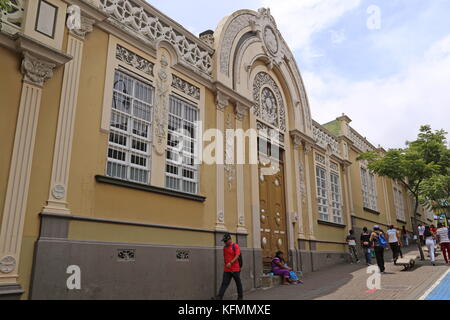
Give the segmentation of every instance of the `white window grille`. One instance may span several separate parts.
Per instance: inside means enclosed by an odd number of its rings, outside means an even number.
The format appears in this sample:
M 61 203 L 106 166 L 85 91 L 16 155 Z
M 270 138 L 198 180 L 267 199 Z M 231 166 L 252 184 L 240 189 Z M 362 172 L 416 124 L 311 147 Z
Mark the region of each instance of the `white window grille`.
M 332 202 L 333 216 L 334 223 L 343 224 L 342 213 L 341 190 L 340 183 L 340 179 L 339 175 L 335 173 L 331 173 L 330 177 L 331 185 Z
M 316 166 L 317 191 L 318 210 L 320 218 L 320 220 L 327 221 L 329 221 L 328 200 L 327 181 L 327 177 L 326 170 L 320 166 Z
M 361 168 L 361 177 L 362 187 L 363 199 L 364 207 L 370 209 L 377 211 L 378 209 L 377 203 L 377 199 L 376 182 L 374 174 L 370 173 L 367 169 L 363 168 Z
M 197 125 L 199 111 L 195 106 L 185 101 L 174 96 L 170 96 L 170 102 L 169 119 L 168 138 L 166 160 L 166 187 L 175 190 L 192 194 L 197 194 L 199 177 L 197 160 L 195 161 L 198 148 Z
M 108 149 L 106 174 L 111 177 L 123 180 L 131 181 L 144 184 L 149 184 L 150 178 L 151 159 L 152 119 L 154 89 L 147 84 L 122 72 L 117 70 L 114 77 L 113 97 Z

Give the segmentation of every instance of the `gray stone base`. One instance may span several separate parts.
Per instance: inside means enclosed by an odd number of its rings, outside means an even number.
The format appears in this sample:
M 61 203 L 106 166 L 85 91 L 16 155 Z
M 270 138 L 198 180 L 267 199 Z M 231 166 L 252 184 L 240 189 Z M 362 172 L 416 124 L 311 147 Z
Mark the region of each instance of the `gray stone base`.
M 120 299 L 133 300 L 168 299 L 172 300 L 183 299 L 203 300 L 208 299 L 216 295 L 221 284 L 223 273 L 223 247 L 187 247 L 183 248 L 171 246 L 145 245 L 74 241 L 62 239 L 40 239 L 36 245 L 35 261 L 31 284 L 30 299 L 47 300 L 85 300 L 89 299 L 98 300 L 115 300 Z M 256 267 L 259 263 L 255 263 L 260 255 L 252 249 L 241 248 L 244 264 L 241 275 L 244 291 L 249 291 L 255 288 L 256 278 L 263 274 L 254 275 L 262 267 Z M 67 286 L 67 281 L 71 275 L 67 273 L 68 266 L 78 266 L 81 271 L 81 289 L 70 290 Z M 237 291 L 234 283 L 232 282 L 225 297 L 234 297 Z
M 340 264 L 348 263 L 350 258 L 348 253 L 340 252 L 328 252 L 310 251 L 298 250 L 298 259 L 300 262 L 300 269 L 304 274 L 321 270 L 321 269 Z
M 24 292 L 19 284 L 0 284 L 0 300 L 20 300 L 21 297 Z

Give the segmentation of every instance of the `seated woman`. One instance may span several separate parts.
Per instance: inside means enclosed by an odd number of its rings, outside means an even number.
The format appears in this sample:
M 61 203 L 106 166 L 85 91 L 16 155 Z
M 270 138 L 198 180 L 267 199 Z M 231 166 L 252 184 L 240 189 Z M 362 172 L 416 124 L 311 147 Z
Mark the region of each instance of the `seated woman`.
M 272 260 L 272 271 L 275 275 L 279 275 L 283 277 L 283 285 L 287 285 L 291 282 L 290 278 L 290 274 L 291 270 L 290 268 L 286 266 L 286 263 L 283 257 L 283 252 L 279 251 L 278 251 L 275 256 Z

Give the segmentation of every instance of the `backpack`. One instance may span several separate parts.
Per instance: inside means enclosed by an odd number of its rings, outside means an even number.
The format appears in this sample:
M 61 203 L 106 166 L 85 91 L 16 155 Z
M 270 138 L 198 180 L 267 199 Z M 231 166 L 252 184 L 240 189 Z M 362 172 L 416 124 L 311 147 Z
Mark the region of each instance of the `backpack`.
M 240 254 L 238 258 L 238 262 L 241 269 L 243 265 L 243 263 L 242 254 Z M 233 242 L 232 248 L 235 254 L 236 254 L 235 245 Z
M 388 244 L 383 234 L 381 233 L 379 234 L 378 235 L 378 246 L 383 248 L 387 248 L 388 246 Z

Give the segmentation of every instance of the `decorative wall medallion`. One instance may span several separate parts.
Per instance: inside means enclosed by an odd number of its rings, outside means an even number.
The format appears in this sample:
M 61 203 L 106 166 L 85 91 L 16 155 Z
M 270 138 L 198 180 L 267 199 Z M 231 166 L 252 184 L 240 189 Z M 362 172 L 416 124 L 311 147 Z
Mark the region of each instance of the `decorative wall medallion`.
M 157 12 L 146 8 L 132 0 L 100 0 L 101 4 L 101 8 L 109 17 L 108 22 L 127 32 L 145 39 L 155 47 L 158 41 L 164 40 L 170 43 L 177 52 L 181 63 L 195 70 L 205 74 L 211 77 L 212 71 L 212 54 L 206 48 L 191 40 L 182 34 L 184 32 L 175 24 L 171 25 L 167 24 L 159 17 Z
M 274 183 L 276 187 L 279 187 L 280 185 L 280 181 L 277 179 L 275 179 Z
M 153 74 L 154 64 L 129 50 L 125 48 L 118 44 L 117 43 L 116 52 L 116 58 L 121 61 L 151 76 L 153 76 Z
M 272 27 L 268 26 L 265 27 L 264 36 L 264 41 L 266 46 L 272 54 L 276 55 L 279 49 L 278 40 Z
M 265 215 L 261 215 L 261 223 L 265 224 L 267 221 L 267 217 Z
M 0 272 L 3 273 L 7 274 L 12 272 L 15 270 L 16 266 L 16 261 L 14 257 L 10 256 L 4 256 L 0 261 Z
M 119 249 L 118 252 L 117 257 L 119 262 L 134 262 L 135 260 L 135 254 L 136 250 L 134 249 Z
M 179 249 L 177 250 L 176 251 L 176 261 L 181 262 L 189 262 L 190 260 L 190 251 L 188 250 L 183 249 Z
M 284 50 L 280 49 L 281 38 L 274 19 L 270 13 L 270 9 L 264 8 L 259 8 L 257 16 L 251 23 L 253 31 L 256 32 L 263 45 L 263 49 L 270 60 L 271 67 L 275 64 L 281 64 L 285 56 Z
M 168 110 L 171 79 L 171 75 L 168 69 L 169 63 L 167 57 L 163 54 L 160 60 L 160 64 L 157 78 L 156 79 L 156 97 L 154 113 L 155 120 L 154 125 L 154 136 L 155 134 L 154 144 L 156 152 L 160 155 L 164 155 L 167 136 L 166 138 L 168 123 Z
M 180 78 L 175 75 L 172 75 L 173 79 L 172 80 L 172 87 L 186 94 L 195 99 L 199 100 L 200 98 L 200 88 L 199 88 Z
M 253 88 L 253 97 L 256 104 L 254 108 L 253 108 L 255 116 L 284 132 L 286 129 L 286 120 L 285 109 L 282 94 L 277 84 L 267 72 L 259 72 L 254 79 Z
M 55 199 L 60 200 L 64 198 L 66 193 L 65 188 L 63 185 L 55 185 L 52 191 L 52 194 Z

